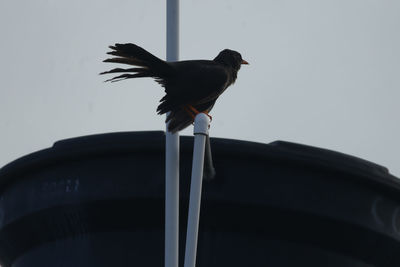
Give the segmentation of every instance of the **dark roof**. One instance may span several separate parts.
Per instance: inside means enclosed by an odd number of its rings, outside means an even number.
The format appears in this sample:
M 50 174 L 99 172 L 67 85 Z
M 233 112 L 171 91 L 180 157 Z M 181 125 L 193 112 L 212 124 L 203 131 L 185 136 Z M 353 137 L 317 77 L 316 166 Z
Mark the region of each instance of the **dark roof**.
M 362 179 L 366 182 L 385 187 L 391 190 L 400 190 L 400 182 L 398 178 L 390 174 L 387 168 L 379 165 L 356 157 L 325 149 L 283 141 L 277 141 L 267 144 L 238 140 L 218 138 L 211 138 L 212 153 L 214 158 L 223 157 L 229 157 L 242 158 L 245 165 L 246 161 L 261 160 L 278 162 L 288 164 L 300 165 L 306 168 L 315 168 L 349 174 L 357 179 Z M 56 142 L 52 147 L 35 152 L 22 157 L 6 165 L 0 169 L 0 192 L 2 187 L 16 179 L 20 174 L 65 160 L 84 157 L 129 153 L 130 151 L 150 153 L 156 152 L 163 153 L 165 146 L 165 133 L 161 131 L 144 131 L 142 132 L 124 132 L 100 134 L 86 136 L 67 139 Z M 181 136 L 180 153 L 192 152 L 193 137 Z

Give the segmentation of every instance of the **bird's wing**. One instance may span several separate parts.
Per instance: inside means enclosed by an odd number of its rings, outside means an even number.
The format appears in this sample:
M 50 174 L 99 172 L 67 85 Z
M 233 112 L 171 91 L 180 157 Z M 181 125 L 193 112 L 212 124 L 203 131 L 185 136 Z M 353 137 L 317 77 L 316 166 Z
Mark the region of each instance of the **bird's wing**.
M 165 87 L 166 95 L 161 100 L 158 109 L 159 114 L 162 114 L 168 111 L 177 109 L 184 105 L 197 105 L 215 100 L 227 87 L 229 79 L 229 73 L 225 67 L 213 61 L 203 60 L 194 60 L 192 61 L 183 61 L 170 63 L 179 77 L 172 78 Z

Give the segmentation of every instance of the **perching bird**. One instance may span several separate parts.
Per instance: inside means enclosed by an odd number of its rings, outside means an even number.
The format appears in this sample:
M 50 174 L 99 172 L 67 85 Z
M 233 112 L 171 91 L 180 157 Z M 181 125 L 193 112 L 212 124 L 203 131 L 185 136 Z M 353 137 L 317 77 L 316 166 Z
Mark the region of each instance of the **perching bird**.
M 169 62 L 162 60 L 140 47 L 130 43 L 126 44 L 118 44 L 108 47 L 113 50 L 107 53 L 117 57 L 109 58 L 103 62 L 119 63 L 137 66 L 129 69 L 116 68 L 100 74 L 119 73 L 125 73 L 108 80 L 113 82 L 131 78 L 146 77 L 152 77 L 165 88 L 166 95 L 160 100 L 160 104 L 157 109 L 158 114 L 162 114 L 170 112 L 166 119 L 168 123 L 168 130 L 171 132 L 177 132 L 187 127 L 193 122 L 195 115 L 201 112 L 208 114 L 213 107 L 217 99 L 229 86 L 235 82 L 239 70 L 242 64 L 248 64 L 248 62 L 242 59 L 240 53 L 232 50 L 226 49 L 220 52 L 217 57 L 212 60 L 196 60 Z

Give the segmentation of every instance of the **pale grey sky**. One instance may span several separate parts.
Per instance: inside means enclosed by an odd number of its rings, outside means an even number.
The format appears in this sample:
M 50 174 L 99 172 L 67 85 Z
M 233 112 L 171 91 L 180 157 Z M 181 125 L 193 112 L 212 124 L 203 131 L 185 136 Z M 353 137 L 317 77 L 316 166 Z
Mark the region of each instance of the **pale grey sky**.
M 388 167 L 391 173 L 400 176 L 400 128 L 399 124 L 400 74 L 400 0 L 339 0 L 331 1 L 309 0 L 289 0 L 235 1 L 221 0 L 185 1 L 181 0 L 181 59 L 213 59 L 224 47 L 238 50 L 251 65 L 242 67 L 235 85 L 229 88 L 218 101 L 212 113 L 211 136 L 240 139 L 266 143 L 276 140 L 286 140 L 331 149 L 363 158 Z M 119 131 L 164 130 L 164 117 L 156 115 L 155 110 L 163 93 L 162 88 L 150 79 L 132 80 L 112 84 L 104 82 L 98 73 L 113 66 L 101 62 L 105 57 L 107 46 L 116 42 L 132 42 L 142 46 L 156 55 L 165 58 L 165 0 L 130 1 L 126 0 L 68 1 L 52 1 L 48 0 L 20 1 L 2 0 L 0 4 L 0 71 L 2 80 L 0 94 L 0 166 L 20 156 L 50 146 L 57 140 L 83 135 Z M 182 132 L 191 135 L 192 127 Z

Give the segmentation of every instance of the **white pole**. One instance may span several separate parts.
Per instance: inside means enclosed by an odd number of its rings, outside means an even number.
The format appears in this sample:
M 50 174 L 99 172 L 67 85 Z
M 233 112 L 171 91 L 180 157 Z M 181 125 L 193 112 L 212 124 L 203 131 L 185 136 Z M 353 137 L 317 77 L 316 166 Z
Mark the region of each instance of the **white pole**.
M 192 168 L 192 172 L 190 192 L 189 208 L 185 255 L 184 267 L 195 267 L 197 247 L 199 220 L 200 212 L 201 194 L 204 162 L 205 146 L 210 121 L 207 115 L 200 113 L 195 117 L 194 132 L 194 146 Z
M 178 267 L 179 261 L 179 208 L 179 134 L 177 133 L 173 134 L 168 131 L 168 126 L 167 124 L 166 135 L 166 151 L 165 172 L 166 178 L 165 182 L 166 186 L 165 197 L 165 267 Z M 179 0 L 167 0 L 167 61 L 177 61 L 179 57 Z

